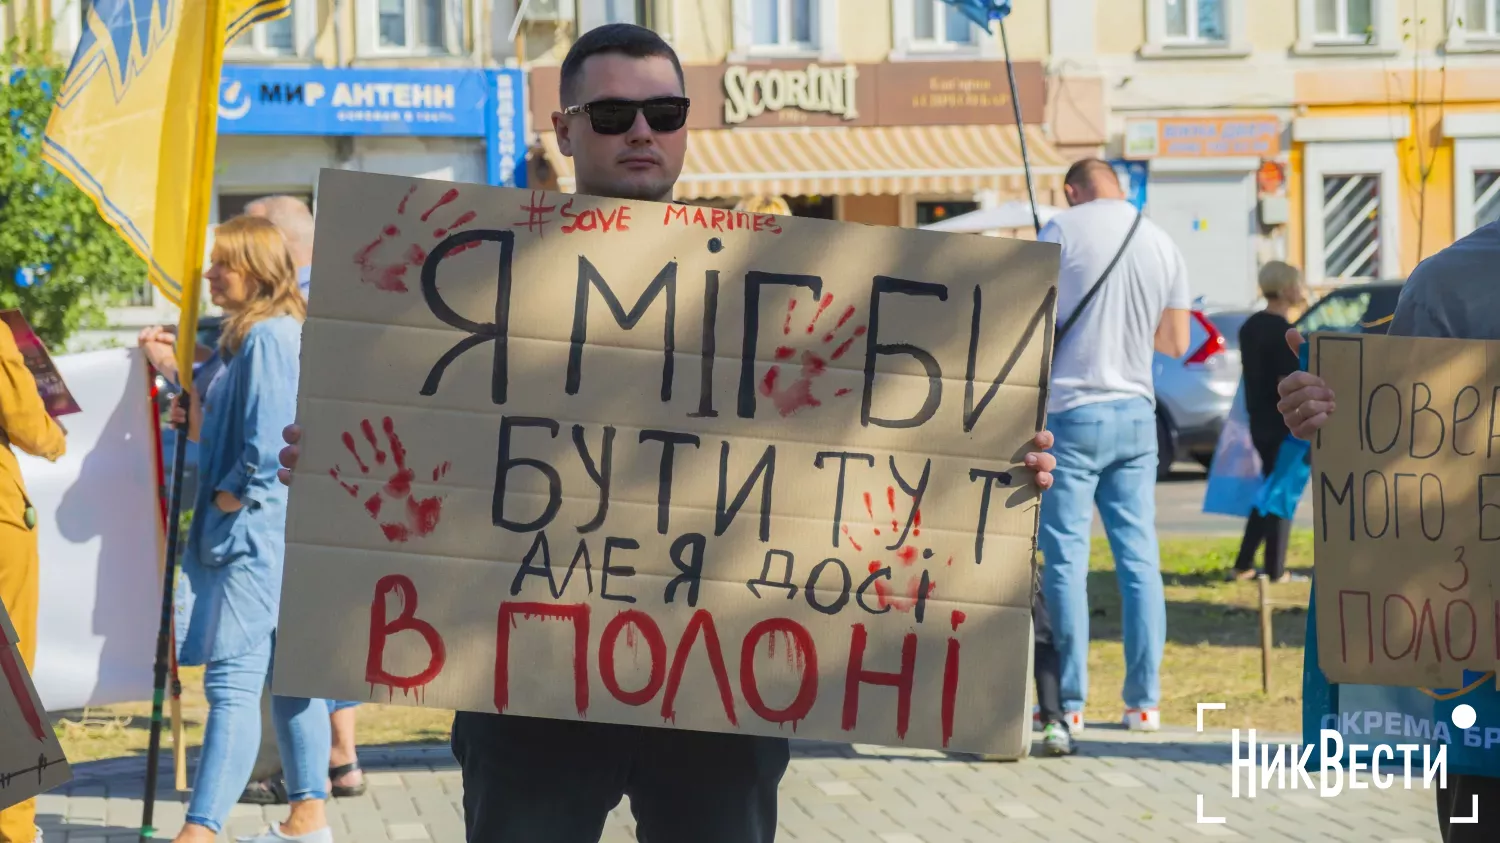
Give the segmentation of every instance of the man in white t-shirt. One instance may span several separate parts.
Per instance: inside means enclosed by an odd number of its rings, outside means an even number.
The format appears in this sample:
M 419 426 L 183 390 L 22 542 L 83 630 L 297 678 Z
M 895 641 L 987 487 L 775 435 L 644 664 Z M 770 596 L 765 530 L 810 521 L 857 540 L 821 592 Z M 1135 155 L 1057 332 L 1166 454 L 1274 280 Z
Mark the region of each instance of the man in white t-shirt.
M 1106 162 L 1092 158 L 1072 165 L 1064 182 L 1070 209 L 1052 219 L 1038 238 L 1062 246 L 1057 313 L 1060 328 L 1079 313 L 1055 347 L 1047 425 L 1056 437 L 1054 487 L 1043 499 L 1039 545 L 1044 556 L 1043 589 L 1053 622 L 1053 639 L 1061 659 L 1061 697 L 1070 732 L 1082 729 L 1088 684 L 1089 607 L 1087 577 L 1093 509 L 1097 504 L 1111 545 L 1121 596 L 1126 675 L 1123 692 L 1126 725 L 1137 730 L 1159 729 L 1160 665 L 1166 634 L 1165 606 L 1154 520 L 1157 446 L 1152 368 L 1154 350 L 1177 357 L 1186 352 L 1189 336 L 1190 296 L 1183 257 L 1168 235 L 1146 218 L 1131 232 L 1139 212 L 1126 200 L 1113 169 Z M 1102 276 L 1104 280 L 1091 300 L 1083 300 Z

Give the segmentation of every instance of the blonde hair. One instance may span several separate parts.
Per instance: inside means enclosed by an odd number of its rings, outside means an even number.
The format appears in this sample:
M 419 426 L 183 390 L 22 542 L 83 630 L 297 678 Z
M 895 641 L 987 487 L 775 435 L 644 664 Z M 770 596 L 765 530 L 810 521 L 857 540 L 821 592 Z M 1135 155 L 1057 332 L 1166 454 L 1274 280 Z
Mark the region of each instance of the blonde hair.
M 250 295 L 244 306 L 225 317 L 219 345 L 222 351 L 231 356 L 238 352 L 250 330 L 256 323 L 275 316 L 290 315 L 302 322 L 306 316 L 306 304 L 299 289 L 296 269 L 286 238 L 276 225 L 265 218 L 241 215 L 217 226 L 211 260 L 242 274 L 250 288 Z
M 744 198 L 735 206 L 734 210 L 752 213 L 780 215 L 791 215 L 791 209 L 786 200 L 780 196 L 752 196 Z
M 1302 283 L 1302 275 L 1299 269 L 1282 261 L 1274 260 L 1266 263 L 1259 272 L 1258 283 L 1262 295 L 1268 299 L 1280 299 L 1293 292 L 1300 290 Z

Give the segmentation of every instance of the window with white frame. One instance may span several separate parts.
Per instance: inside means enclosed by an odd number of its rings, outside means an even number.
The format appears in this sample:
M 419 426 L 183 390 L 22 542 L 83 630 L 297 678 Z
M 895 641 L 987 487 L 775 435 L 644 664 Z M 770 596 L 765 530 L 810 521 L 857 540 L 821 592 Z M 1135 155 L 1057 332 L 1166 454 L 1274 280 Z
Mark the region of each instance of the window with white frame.
M 760 49 L 801 50 L 816 49 L 818 45 L 819 15 L 819 0 L 751 0 L 751 31 L 753 47 Z
M 1458 0 L 1463 3 L 1456 22 L 1466 35 L 1477 38 L 1500 38 L 1500 0 Z
M 1500 138 L 1494 134 L 1500 123 L 1500 117 L 1476 114 L 1469 117 L 1480 124 L 1471 131 L 1456 135 L 1450 131 L 1447 136 L 1454 137 L 1454 161 L 1455 237 L 1462 237 L 1483 226 L 1500 221 Z
M 458 36 L 462 23 L 461 3 L 451 0 L 360 0 L 360 36 L 362 52 L 379 55 L 425 55 L 453 53 L 459 50 Z
M 1380 228 L 1381 208 L 1380 173 L 1375 173 L 1324 174 L 1321 227 L 1323 231 L 1322 264 L 1324 278 L 1332 279 L 1374 279 L 1380 277 L 1382 240 Z
M 1163 35 L 1166 43 L 1210 44 L 1226 42 L 1227 23 L 1224 0 L 1162 0 L 1164 4 Z
M 578 11 L 580 32 L 587 31 L 598 26 L 617 23 L 625 23 L 646 26 L 651 24 L 649 10 L 650 0 L 579 0 Z
M 274 56 L 291 56 L 297 53 L 297 42 L 294 16 L 290 14 L 279 18 L 253 25 L 228 45 L 228 52 Z
M 1304 159 L 1305 270 L 1310 284 L 1333 284 L 1355 280 L 1383 280 L 1397 277 L 1400 272 L 1400 173 L 1396 145 L 1390 141 L 1307 142 Z
M 953 6 L 940 0 L 904 0 L 912 5 L 912 33 L 911 44 L 914 49 L 947 49 L 972 47 L 977 41 L 977 27 L 969 18 Z
M 1316 43 L 1333 44 L 1366 44 L 1375 41 L 1375 10 L 1376 0 L 1311 0 L 1315 3 L 1313 32 Z
M 1473 171 L 1474 213 L 1475 228 L 1500 221 L 1500 169 L 1477 169 Z

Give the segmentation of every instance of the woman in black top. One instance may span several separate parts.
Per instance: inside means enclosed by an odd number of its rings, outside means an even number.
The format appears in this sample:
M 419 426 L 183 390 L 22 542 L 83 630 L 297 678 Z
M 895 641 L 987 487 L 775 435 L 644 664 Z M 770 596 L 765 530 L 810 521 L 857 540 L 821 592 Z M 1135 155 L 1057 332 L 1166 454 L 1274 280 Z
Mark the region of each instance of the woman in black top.
M 1259 286 L 1267 304 L 1265 309 L 1248 318 L 1239 331 L 1246 404 L 1252 441 L 1261 459 L 1263 477 L 1268 477 L 1274 468 L 1278 451 L 1289 432 L 1277 407 L 1279 399 L 1277 387 L 1281 380 L 1299 369 L 1298 357 L 1290 351 L 1285 338 L 1290 318 L 1306 305 L 1307 298 L 1300 271 L 1282 261 L 1271 261 L 1259 273 Z M 1255 578 L 1254 557 L 1259 545 L 1265 544 L 1264 562 L 1266 575 L 1274 582 L 1287 582 L 1291 577 L 1285 570 L 1285 553 L 1291 525 L 1288 519 L 1251 512 L 1235 566 L 1234 579 L 1243 580 Z

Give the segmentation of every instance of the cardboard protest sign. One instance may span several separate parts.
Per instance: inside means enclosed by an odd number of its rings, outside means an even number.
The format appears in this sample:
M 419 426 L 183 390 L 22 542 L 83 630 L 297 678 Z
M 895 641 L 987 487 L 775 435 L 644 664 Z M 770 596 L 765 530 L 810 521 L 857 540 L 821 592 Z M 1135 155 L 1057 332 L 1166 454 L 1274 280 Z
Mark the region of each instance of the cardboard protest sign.
M 292 491 L 274 688 L 278 694 L 364 699 L 565 719 L 1020 754 L 1029 742 L 1032 562 L 1039 496 L 1021 460 L 1043 424 L 1058 262 L 1056 246 L 625 200 L 470 186 L 331 170 L 321 174 L 319 227 L 299 392 L 302 459 Z
M 28 369 L 33 376 L 48 413 L 55 418 L 60 416 L 82 412 L 62 378 L 40 338 L 35 333 L 20 310 L 0 310 L 0 320 L 11 330 Z
M 17 633 L 4 607 L 0 604 L 0 809 L 14 805 L 66 783 L 71 777 L 70 769 L 17 648 Z
M 1318 657 L 1330 682 L 1427 688 L 1459 688 L 1471 684 L 1473 672 L 1490 673 L 1500 658 L 1495 587 L 1498 568 L 1494 542 L 1500 539 L 1500 454 L 1495 451 L 1500 394 L 1500 342 L 1330 334 L 1311 336 L 1310 370 L 1330 383 L 1339 407 L 1313 442 L 1311 489 L 1314 504 Z

